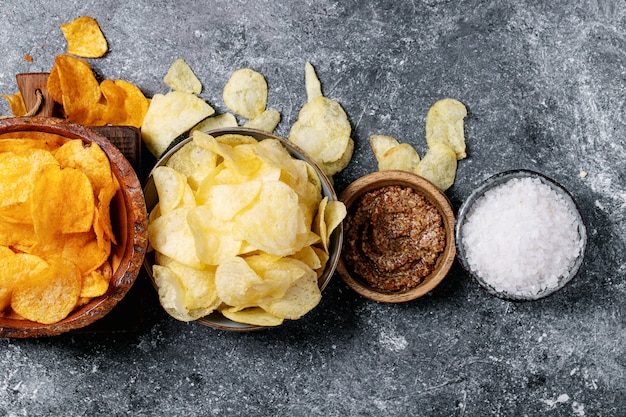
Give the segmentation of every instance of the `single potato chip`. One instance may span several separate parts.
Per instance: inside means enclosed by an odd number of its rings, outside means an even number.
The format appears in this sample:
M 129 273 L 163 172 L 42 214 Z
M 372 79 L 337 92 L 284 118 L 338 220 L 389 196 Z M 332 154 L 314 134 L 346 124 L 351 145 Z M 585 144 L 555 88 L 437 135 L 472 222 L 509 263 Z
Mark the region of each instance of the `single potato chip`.
M 401 170 L 411 172 L 413 172 L 420 161 L 419 153 L 408 143 L 403 143 L 389 149 L 378 158 L 378 167 L 379 171 L 390 170 Z
M 467 111 L 464 105 L 458 100 L 449 98 L 438 100 L 429 110 L 426 119 L 426 139 L 429 147 L 433 147 L 434 144 L 441 144 L 449 146 L 455 153 L 458 161 L 466 157 L 466 147 L 464 135 L 464 118 L 467 117 Z
M 268 93 L 267 83 L 263 75 L 249 68 L 244 68 L 234 71 L 223 89 L 223 99 L 225 104 L 231 111 L 248 119 L 253 119 L 262 113 L 266 108 Z
M 216 115 L 208 117 L 199 123 L 190 130 L 190 134 L 197 130 L 207 133 L 213 130 L 228 127 L 237 127 L 238 125 L 236 118 L 233 114 L 229 113 L 222 114 Z
M 252 119 L 248 120 L 244 125 L 244 127 L 253 128 L 268 132 L 273 132 L 277 126 L 280 121 L 280 114 L 277 110 L 269 109 L 264 111 L 260 114 Z
M 307 271 L 305 275 L 300 278 L 288 289 L 283 297 L 279 299 L 261 303 L 261 308 L 271 314 L 284 319 L 297 320 L 309 311 L 313 309 L 321 300 L 321 293 L 318 285 L 316 273 L 305 265 Z
M 3 98 L 5 98 L 9 105 L 12 113 L 15 116 L 24 116 L 27 112 L 26 106 L 21 93 L 18 92 L 11 95 L 2 95 Z
M 416 168 L 415 173 L 431 181 L 444 192 L 446 190 L 453 185 L 455 179 L 457 166 L 457 160 L 455 152 L 448 146 L 441 144 L 434 144 L 428 151 Z
M 104 56 L 108 50 L 108 44 L 96 20 L 88 16 L 82 16 L 72 21 L 61 25 L 61 30 L 68 43 L 67 53 L 85 58 L 98 58 Z
M 380 160 L 387 151 L 394 147 L 400 145 L 400 142 L 396 139 L 390 136 L 382 135 L 371 135 L 369 140 L 373 153 L 377 160 Z
M 62 258 L 57 258 L 48 267 L 37 273 L 31 274 L 28 280 L 23 280 L 14 287 L 11 300 L 11 307 L 19 315 L 29 320 L 45 324 L 55 323 L 67 317 L 76 306 L 78 302 L 82 286 L 82 280 L 81 273 L 77 266 Z
M 182 58 L 177 58 L 171 65 L 163 80 L 172 90 L 198 94 L 202 91 L 202 84 L 196 76 L 191 68 Z
M 193 94 L 180 91 L 173 91 L 166 94 L 155 94 L 152 99 L 141 128 L 141 135 L 151 153 L 157 157 L 163 154 L 175 138 L 186 132 L 202 120 L 214 113 L 214 109 L 204 100 Z
M 224 317 L 236 322 L 259 326 L 278 326 L 283 323 L 284 320 L 273 315 L 258 307 L 248 308 L 242 310 L 231 307 L 220 310 Z
M 307 97 L 307 101 L 311 101 L 318 97 L 323 96 L 321 85 L 321 83 L 318 77 L 314 68 L 310 62 L 306 62 L 305 67 L 305 85 Z

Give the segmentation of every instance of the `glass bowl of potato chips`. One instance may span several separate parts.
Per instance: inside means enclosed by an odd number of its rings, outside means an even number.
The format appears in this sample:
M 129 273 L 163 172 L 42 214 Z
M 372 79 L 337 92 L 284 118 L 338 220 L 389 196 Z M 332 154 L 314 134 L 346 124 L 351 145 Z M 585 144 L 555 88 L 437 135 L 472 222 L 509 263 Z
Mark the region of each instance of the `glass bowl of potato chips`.
M 144 264 L 159 295 L 160 304 L 171 317 L 186 322 L 194 321 L 213 328 L 236 331 L 247 331 L 275 327 L 287 321 L 300 319 L 319 304 L 322 292 L 334 273 L 342 246 L 342 221 L 346 213 L 344 204 L 338 200 L 331 182 L 316 163 L 289 141 L 273 134 L 250 128 L 225 128 L 207 132 L 197 131 L 174 146 L 161 157 L 149 175 L 144 190 L 149 216 L 149 249 Z
M 83 126 L 52 118 L 11 118 L 0 121 L 0 337 L 28 337 L 51 336 L 87 326 L 104 317 L 122 300 L 134 283 L 142 264 L 147 244 L 147 215 L 140 183 L 131 165 L 121 152 L 103 136 Z

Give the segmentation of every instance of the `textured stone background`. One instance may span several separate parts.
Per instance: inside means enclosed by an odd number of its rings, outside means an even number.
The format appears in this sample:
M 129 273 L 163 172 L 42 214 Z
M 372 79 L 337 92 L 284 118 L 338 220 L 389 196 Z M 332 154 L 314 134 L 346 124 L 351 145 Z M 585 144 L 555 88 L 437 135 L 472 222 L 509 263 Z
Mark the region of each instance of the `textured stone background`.
M 14 93 L 16 72 L 50 71 L 54 56 L 65 51 L 66 44 L 58 25 L 85 14 L 97 18 L 111 47 L 107 57 L 90 61 L 100 77 L 133 81 L 148 95 L 168 91 L 161 79 L 174 59 L 184 57 L 204 84 L 202 96 L 220 112 L 225 110 L 220 91 L 233 70 L 249 66 L 266 75 L 270 88 L 269 105 L 283 113 L 277 133 L 287 135 L 305 98 L 303 65 L 308 59 L 317 69 L 325 94 L 341 103 L 351 119 L 356 148 L 350 167 L 335 179 L 337 191 L 377 167 L 367 141 L 372 133 L 390 134 L 425 153 L 424 121 L 427 110 L 438 98 L 453 97 L 465 103 L 470 113 L 465 124 L 469 158 L 460 161 L 456 183 L 447 193 L 456 209 L 481 180 L 499 171 L 514 168 L 535 169 L 562 182 L 574 194 L 587 221 L 589 238 L 587 258 L 580 275 L 564 290 L 544 301 L 513 303 L 489 297 L 456 266 L 441 286 L 423 299 L 401 305 L 376 304 L 354 295 L 336 275 L 320 306 L 303 319 L 269 331 L 235 334 L 175 321 L 161 312 L 154 293 L 142 275 L 136 288 L 142 300 L 143 321 L 137 332 L 79 333 L 38 340 L 0 340 L 0 416 L 69 415 L 130 415 L 367 416 L 371 415 L 462 416 L 623 416 L 626 412 L 626 168 L 626 2 L 622 0 L 536 1 L 315 1 L 69 0 L 4 0 L 0 9 L 0 94 Z M 2 101 L 0 114 L 9 110 Z

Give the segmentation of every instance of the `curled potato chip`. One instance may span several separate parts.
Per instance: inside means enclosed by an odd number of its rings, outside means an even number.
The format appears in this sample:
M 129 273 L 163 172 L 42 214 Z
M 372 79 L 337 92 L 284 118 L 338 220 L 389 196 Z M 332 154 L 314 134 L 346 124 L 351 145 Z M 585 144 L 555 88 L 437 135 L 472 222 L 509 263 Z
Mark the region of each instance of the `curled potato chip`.
M 448 146 L 441 144 L 434 144 L 428 151 L 416 168 L 415 173 L 431 181 L 444 192 L 446 190 L 453 185 L 455 179 L 457 166 L 457 161 L 455 152 Z
M 58 75 L 63 108 L 68 120 L 79 123 L 90 124 L 91 120 L 95 118 L 94 113 L 99 114 L 105 106 L 100 102 L 102 97 L 100 86 L 89 64 L 85 61 L 69 55 L 57 55 L 54 66 Z
M 178 208 L 162 215 L 149 223 L 148 231 L 148 235 L 151 246 L 156 250 L 184 264 L 202 269 L 203 265 L 197 255 L 194 237 L 187 220 L 187 216 L 189 212 L 189 208 Z
M 174 90 L 189 93 L 199 94 L 202 89 L 202 84 L 196 76 L 191 68 L 182 58 L 177 58 L 171 65 L 163 80 L 168 86 Z
M 260 326 L 277 326 L 283 323 L 284 320 L 273 315 L 258 307 L 248 308 L 241 310 L 235 307 L 228 307 L 220 310 L 221 313 L 227 318 L 236 322 Z
M 275 316 L 286 319 L 294 320 L 298 319 L 311 310 L 321 301 L 321 293 L 318 285 L 316 273 L 305 265 L 306 273 L 288 288 L 284 296 L 279 299 L 261 303 L 262 309 Z
M 467 111 L 464 105 L 460 101 L 449 98 L 438 100 L 429 110 L 426 119 L 426 139 L 429 147 L 433 147 L 434 144 L 441 144 L 449 146 L 455 153 L 458 160 L 462 159 L 466 157 L 466 149 L 463 120 L 467 115 Z
M 12 113 L 15 116 L 24 116 L 27 112 L 26 106 L 21 93 L 18 92 L 11 95 L 2 95 L 3 98 L 5 98 L 9 105 Z
M 214 109 L 204 100 L 193 94 L 180 91 L 172 91 L 166 94 L 155 94 L 151 101 L 141 127 L 141 135 L 151 153 L 157 157 L 164 153 L 173 140 L 190 129 L 202 120 L 214 113 Z
M 263 75 L 249 68 L 244 68 L 234 71 L 223 89 L 223 99 L 226 106 L 232 111 L 248 119 L 253 119 L 262 113 L 266 108 L 268 92 L 267 83 Z
M 82 16 L 72 21 L 61 25 L 61 30 L 68 43 L 67 53 L 85 58 L 98 58 L 104 56 L 108 50 L 108 44 L 96 20 L 88 16 Z
M 310 62 L 306 62 L 305 67 L 305 89 L 306 87 L 307 100 L 310 101 L 318 97 L 323 96 L 322 91 L 321 84 L 319 79 L 314 68 Z

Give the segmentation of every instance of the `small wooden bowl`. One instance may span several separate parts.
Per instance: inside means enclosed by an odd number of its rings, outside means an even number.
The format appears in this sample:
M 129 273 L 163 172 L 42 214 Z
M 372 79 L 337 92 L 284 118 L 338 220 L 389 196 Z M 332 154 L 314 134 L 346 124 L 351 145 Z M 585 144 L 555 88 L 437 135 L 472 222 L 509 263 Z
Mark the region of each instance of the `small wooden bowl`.
M 423 196 L 438 209 L 442 217 L 446 238 L 445 248 L 437 260 L 434 271 L 429 275 L 416 287 L 403 291 L 387 292 L 374 288 L 348 268 L 342 257 L 336 269 L 345 283 L 357 293 L 369 299 L 380 302 L 399 303 L 416 299 L 423 296 L 433 290 L 445 277 L 449 271 L 454 261 L 456 252 L 454 231 L 455 217 L 450 201 L 440 189 L 429 181 L 418 175 L 403 171 L 381 171 L 372 173 L 360 178 L 349 185 L 343 192 L 340 197 L 350 213 L 352 205 L 358 201 L 360 197 L 369 192 L 387 186 L 396 185 L 413 188 L 417 192 Z
M 317 163 L 298 147 L 286 139 L 268 132 L 244 127 L 223 128 L 206 132 L 216 137 L 228 134 L 237 134 L 250 136 L 259 141 L 271 138 L 279 141 L 294 158 L 303 160 L 312 166 L 320 179 L 323 197 L 328 197 L 329 201 L 338 199 L 330 179 L 326 176 Z M 329 257 L 324 270 L 318 280 L 320 291 L 324 290 L 332 278 L 338 264 L 343 240 L 343 227 L 341 223 L 333 232 L 330 237 L 329 252 Z M 220 313 L 216 311 L 206 316 L 198 319 L 198 323 L 215 329 L 242 332 L 261 330 L 268 327 L 235 322 L 225 317 Z M 144 191 L 148 211 L 152 210 L 158 202 L 158 196 L 151 172 L 145 184 Z M 170 157 L 191 140 L 191 137 L 187 137 L 170 148 L 157 162 L 153 169 L 166 164 Z M 155 262 L 154 253 L 150 251 L 145 258 L 144 266 L 152 281 L 154 287 L 157 288 L 152 272 L 152 268 Z
M 147 245 L 147 220 L 145 203 L 140 182 L 130 164 L 121 152 L 105 137 L 83 126 L 69 123 L 59 119 L 39 117 L 31 118 L 12 118 L 0 120 L 0 138 L 13 137 L 36 131 L 43 141 L 46 136 L 60 136 L 70 139 L 80 139 L 87 143 L 91 142 L 98 143 L 110 160 L 112 171 L 122 187 L 111 202 L 111 214 L 118 245 L 113 245 L 110 260 L 113 272 L 108 291 L 102 296 L 94 298 L 88 303 L 76 309 L 66 318 L 56 323 L 47 325 L 24 320 L 0 317 L 0 337 L 26 338 L 57 335 L 89 325 L 108 314 L 125 296 L 134 283 L 141 268 Z

